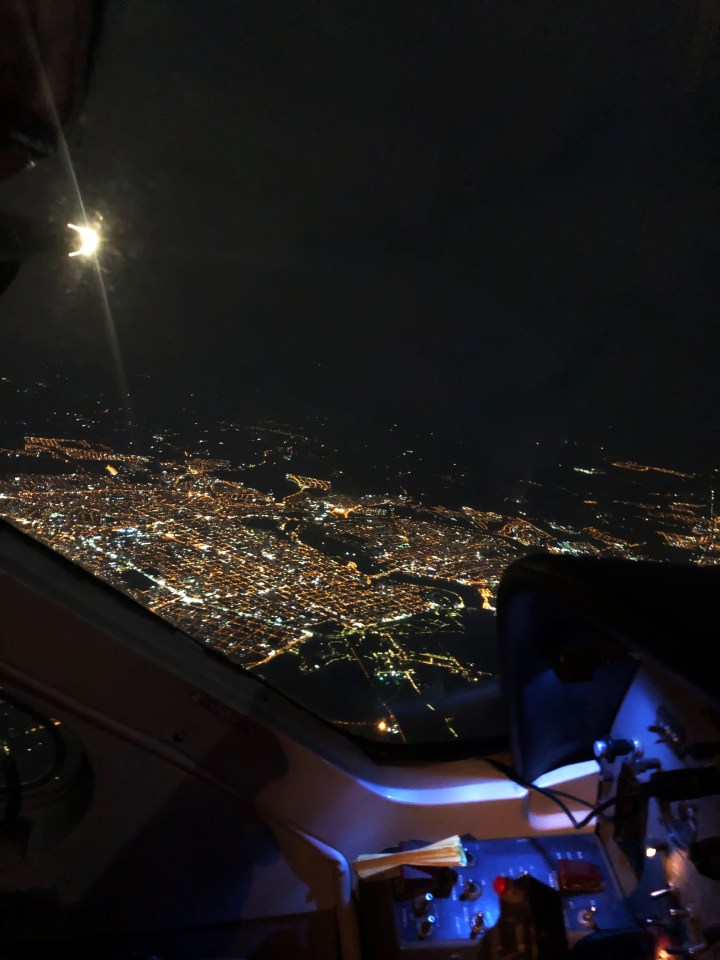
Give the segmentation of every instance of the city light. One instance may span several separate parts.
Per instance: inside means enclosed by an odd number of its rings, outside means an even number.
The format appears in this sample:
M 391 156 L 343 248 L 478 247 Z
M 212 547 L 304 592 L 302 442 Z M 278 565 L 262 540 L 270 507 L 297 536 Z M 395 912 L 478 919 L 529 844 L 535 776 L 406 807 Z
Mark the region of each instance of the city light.
M 468 689 L 496 677 L 483 666 L 483 647 L 465 642 L 476 623 L 492 629 L 498 585 L 507 567 L 530 550 L 642 560 L 682 549 L 695 564 L 720 564 L 720 525 L 707 484 L 684 473 L 602 458 L 602 467 L 586 467 L 574 491 L 564 487 L 569 478 L 556 478 L 557 487 L 533 481 L 531 488 L 549 499 L 561 488 L 568 499 L 567 514 L 534 511 L 531 500 L 506 499 L 504 513 L 473 506 L 451 507 L 415 500 L 405 492 L 339 492 L 328 479 L 337 463 L 314 461 L 321 476 L 285 472 L 285 438 L 275 442 L 255 426 L 241 464 L 164 444 L 161 433 L 141 452 L 123 452 L 83 439 L 27 436 L 21 449 L 0 449 L 0 514 L 230 660 L 282 686 L 283 671 L 296 678 L 286 692 L 302 699 L 303 685 L 322 671 L 345 671 L 347 706 L 336 702 L 327 718 L 356 733 L 381 739 L 415 737 L 407 719 L 395 709 L 395 697 L 416 699 L 449 738 L 466 735 L 437 690 L 446 682 Z M 668 489 L 626 499 L 620 494 L 628 475 L 662 475 Z M 255 487 L 256 466 L 275 462 L 295 491 Z M 358 698 L 368 705 L 365 715 L 357 715 Z M 311 443 L 307 436 L 296 434 L 292 444 Z M 649 858 L 662 847 L 652 842 L 645 853 Z M 609 485 L 614 474 L 621 486 Z
M 76 233 L 79 246 L 74 250 L 69 253 L 69 257 L 90 257 L 96 254 L 99 247 L 101 238 L 99 233 L 94 227 L 88 226 L 79 226 L 68 222 L 67 227 Z

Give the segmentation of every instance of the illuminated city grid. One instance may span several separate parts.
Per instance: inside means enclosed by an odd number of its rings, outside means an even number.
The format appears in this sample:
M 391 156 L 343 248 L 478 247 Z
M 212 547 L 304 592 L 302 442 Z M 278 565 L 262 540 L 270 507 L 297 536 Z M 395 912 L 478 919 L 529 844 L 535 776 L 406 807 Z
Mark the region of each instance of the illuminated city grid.
M 28 437 L 21 449 L 1 449 L 0 514 L 243 668 L 263 675 L 269 664 L 290 658 L 300 677 L 342 661 L 351 662 L 376 694 L 371 716 L 359 716 L 349 701 L 346 714 L 327 718 L 365 736 L 407 738 L 385 690 L 390 680 L 413 692 L 429 711 L 439 712 L 450 736 L 459 735 L 431 690 L 434 677 L 444 675 L 471 686 L 495 677 L 479 667 L 461 643 L 463 613 L 470 607 L 492 616 L 498 584 L 507 564 L 532 551 L 658 559 L 660 554 L 706 565 L 720 563 L 720 540 L 712 487 L 693 474 L 624 461 L 570 467 L 579 482 L 575 490 L 529 481 L 525 499 L 513 501 L 514 513 L 428 505 L 407 495 L 351 495 L 333 490 L 332 480 L 286 472 L 287 493 L 278 496 L 245 483 L 245 475 L 286 453 L 293 431 L 276 429 L 276 438 L 255 462 L 232 466 L 231 460 L 175 450 L 171 458 L 160 434 L 144 455 L 123 453 L 85 440 Z M 617 479 L 643 495 L 633 499 L 599 498 L 591 492 L 600 484 L 611 490 Z M 533 499 L 551 504 L 545 520 L 531 517 Z M 679 499 L 678 489 L 693 489 L 692 497 Z M 227 479 L 233 470 L 244 479 Z

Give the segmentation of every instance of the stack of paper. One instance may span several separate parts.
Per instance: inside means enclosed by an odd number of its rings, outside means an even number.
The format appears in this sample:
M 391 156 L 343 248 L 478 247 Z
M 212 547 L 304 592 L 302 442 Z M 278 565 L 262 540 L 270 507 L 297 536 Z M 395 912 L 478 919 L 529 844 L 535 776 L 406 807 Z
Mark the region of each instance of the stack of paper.
M 354 862 L 354 868 L 361 879 L 390 873 L 405 865 L 436 868 L 461 866 L 467 866 L 466 855 L 459 836 L 457 835 L 414 850 L 377 854 L 361 855 Z

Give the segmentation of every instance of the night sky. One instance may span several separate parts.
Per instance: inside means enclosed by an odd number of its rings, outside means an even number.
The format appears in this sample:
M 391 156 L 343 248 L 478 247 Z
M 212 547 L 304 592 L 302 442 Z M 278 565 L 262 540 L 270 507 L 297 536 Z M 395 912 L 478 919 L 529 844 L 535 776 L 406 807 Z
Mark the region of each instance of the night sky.
M 20 379 L 70 377 L 57 402 L 62 408 L 101 388 L 118 404 L 124 375 L 137 419 L 182 418 L 190 393 L 199 418 L 250 416 L 263 411 L 328 416 L 337 429 L 389 443 L 388 423 L 476 439 L 478 470 L 526 476 L 536 468 L 519 442 L 538 440 L 540 460 L 565 439 L 618 443 L 624 455 L 718 466 L 720 250 L 720 63 L 710 0 L 526 2 L 363 0 L 358 2 L 119 0 L 106 3 L 80 120 L 67 128 L 69 151 L 88 213 L 103 216 L 102 274 L 124 372 L 118 374 L 96 274 L 62 255 L 33 253 L 0 299 L 1 374 Z M 59 155 L 0 182 L 0 215 L 33 217 L 54 228 L 80 216 L 68 169 Z

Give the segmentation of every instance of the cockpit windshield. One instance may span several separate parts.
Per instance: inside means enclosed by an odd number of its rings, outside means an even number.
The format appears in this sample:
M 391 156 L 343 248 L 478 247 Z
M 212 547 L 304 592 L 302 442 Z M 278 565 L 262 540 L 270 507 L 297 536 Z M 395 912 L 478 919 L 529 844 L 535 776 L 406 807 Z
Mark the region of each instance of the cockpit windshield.
M 533 551 L 718 564 L 718 352 L 720 274 L 717 17 L 699 3 L 613 4 L 279 3 L 161 0 L 58 3 L 19 0 L 0 9 L 0 515 L 350 735 L 394 745 L 496 742 L 506 734 L 495 638 L 495 595 L 507 564 Z

